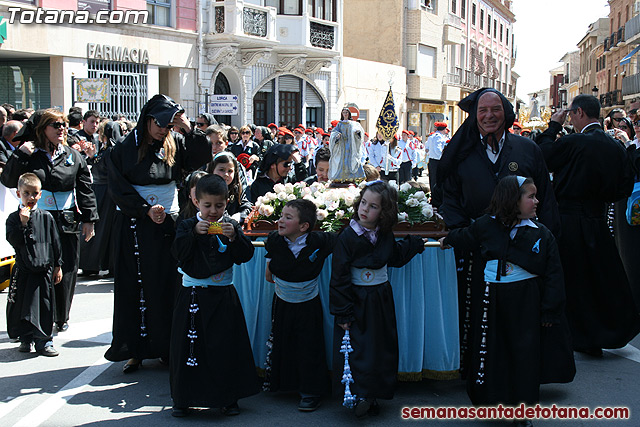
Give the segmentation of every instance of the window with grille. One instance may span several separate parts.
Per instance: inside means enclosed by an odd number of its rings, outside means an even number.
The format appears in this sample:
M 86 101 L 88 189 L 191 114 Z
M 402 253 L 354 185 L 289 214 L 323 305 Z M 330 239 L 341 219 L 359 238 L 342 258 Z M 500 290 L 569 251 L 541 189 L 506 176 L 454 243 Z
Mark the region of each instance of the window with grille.
M 171 17 L 170 13 L 171 7 L 171 0 L 147 0 L 147 9 L 149 13 L 149 23 L 154 25 L 165 26 L 171 26 Z
M 130 63 L 96 60 L 90 59 L 88 62 L 88 78 L 108 78 L 110 82 L 110 101 L 107 103 L 89 103 L 89 109 L 97 110 L 101 116 L 110 117 L 114 115 L 123 116 L 132 121 L 137 121 L 139 113 L 148 99 L 148 89 L 147 64 Z
M 462 0 L 461 3 L 461 10 L 460 15 L 462 19 L 466 19 L 466 0 Z
M 472 7 L 472 18 L 471 16 L 472 25 L 474 25 L 475 27 L 476 21 L 476 16 L 477 8 L 476 4 L 473 4 Z

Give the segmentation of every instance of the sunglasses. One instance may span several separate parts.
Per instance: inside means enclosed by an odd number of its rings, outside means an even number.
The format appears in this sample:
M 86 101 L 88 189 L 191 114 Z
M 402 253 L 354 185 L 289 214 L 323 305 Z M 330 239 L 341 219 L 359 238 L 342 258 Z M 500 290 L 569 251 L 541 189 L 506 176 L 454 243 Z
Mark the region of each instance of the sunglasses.
M 196 126 L 200 127 L 207 126 L 206 123 L 202 122 L 196 122 Z
M 287 162 L 283 162 L 282 164 L 284 168 L 288 168 L 291 167 L 292 163 L 291 161 L 285 161 Z
M 633 126 L 636 127 L 640 127 L 640 120 L 638 121 L 633 122 Z
M 56 129 L 66 128 L 67 126 L 65 122 L 51 122 L 53 123 L 50 123 L 47 125 L 53 128 Z
M 611 118 L 613 121 L 617 121 L 618 122 L 622 120 L 622 118 L 617 118 L 613 117 Z
M 171 130 L 172 130 L 174 126 L 173 124 L 169 124 L 165 127 L 162 127 L 158 121 L 154 118 L 154 124 L 160 128 Z
M 244 134 L 242 135 L 247 134 L 251 134 L 251 132 L 249 131 L 244 131 L 240 133 Z

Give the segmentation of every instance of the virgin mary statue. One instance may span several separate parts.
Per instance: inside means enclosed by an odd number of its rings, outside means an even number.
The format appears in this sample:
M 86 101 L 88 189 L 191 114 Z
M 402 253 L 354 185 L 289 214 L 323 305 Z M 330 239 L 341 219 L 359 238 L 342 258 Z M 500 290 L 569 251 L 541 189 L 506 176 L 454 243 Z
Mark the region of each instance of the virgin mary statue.
M 364 151 L 364 147 L 362 142 L 364 134 L 364 130 L 358 122 L 351 120 L 351 112 L 346 108 L 341 111 L 341 119 L 331 132 L 329 147 L 331 154 L 328 177 L 332 182 L 354 182 L 365 178 L 362 162 Z

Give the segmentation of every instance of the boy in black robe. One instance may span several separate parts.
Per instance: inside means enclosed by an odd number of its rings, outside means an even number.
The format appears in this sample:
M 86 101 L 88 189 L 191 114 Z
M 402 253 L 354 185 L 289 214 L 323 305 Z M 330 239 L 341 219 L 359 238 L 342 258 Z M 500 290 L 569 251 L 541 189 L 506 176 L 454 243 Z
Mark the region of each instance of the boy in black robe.
M 265 245 L 268 261 L 266 272 L 266 280 L 275 284 L 275 291 L 272 317 L 273 321 L 272 330 L 273 344 L 270 357 L 272 365 L 266 369 L 265 389 L 272 391 L 296 390 L 302 395 L 297 409 L 307 412 L 314 411 L 319 407 L 321 394 L 326 391 L 328 383 L 327 368 L 325 356 L 321 300 L 318 291 L 318 278 L 323 268 L 325 259 L 331 254 L 337 241 L 337 234 L 312 231 L 315 224 L 317 209 L 313 202 L 302 199 L 287 202 L 278 223 L 278 230 L 270 233 Z
M 242 307 L 233 283 L 233 265 L 249 261 L 253 255 L 254 249 L 250 239 L 245 236 L 237 222 L 226 215 L 225 210 L 229 195 L 226 183 L 219 175 L 206 175 L 199 180 L 196 186 L 196 206 L 199 210 L 196 216 L 179 223 L 172 249 L 183 277 L 175 302 L 172 326 L 170 353 L 170 373 L 171 393 L 174 404 L 172 416 L 185 417 L 189 407 L 220 407 L 225 415 L 239 415 L 238 399 L 259 393 L 258 381 L 255 365 Z
M 52 357 L 59 355 L 52 344 L 52 336 L 54 316 L 53 309 L 53 285 L 59 283 L 62 278 L 61 266 L 62 262 L 60 241 L 53 216 L 49 212 L 37 208 L 37 202 L 41 195 L 41 182 L 35 174 L 27 173 L 19 177 L 17 195 L 21 198 L 21 203 L 17 211 L 9 215 L 6 224 L 6 239 L 14 247 L 16 254 L 16 261 L 9 291 L 7 306 L 7 330 L 10 338 L 19 338 L 21 342 L 18 351 L 27 353 L 31 351 L 31 343 L 35 341 L 35 349 L 40 355 Z

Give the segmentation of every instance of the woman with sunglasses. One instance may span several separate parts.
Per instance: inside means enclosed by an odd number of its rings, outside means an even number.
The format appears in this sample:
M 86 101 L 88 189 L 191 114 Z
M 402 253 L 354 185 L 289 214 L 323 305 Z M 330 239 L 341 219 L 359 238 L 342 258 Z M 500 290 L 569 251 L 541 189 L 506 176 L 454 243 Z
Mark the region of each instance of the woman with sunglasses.
M 252 140 L 253 133 L 248 125 L 245 125 L 240 128 L 240 134 L 241 138 L 236 144 L 230 144 L 229 148 L 236 158 L 243 153 L 247 153 L 250 157 L 249 159 L 250 165 L 247 169 L 251 179 L 255 178 L 255 173 L 257 170 L 260 159 L 259 155 L 260 153 L 260 147 L 256 142 Z
M 55 297 L 55 307 L 54 318 L 58 332 L 67 330 L 70 310 L 76 283 L 79 260 L 80 233 L 87 242 L 94 236 L 94 224 L 98 219 L 96 198 L 91 186 L 91 176 L 83 155 L 66 144 L 67 128 L 67 120 L 63 113 L 54 109 L 46 109 L 34 117 L 29 126 L 25 126 L 25 131 L 19 138 L 25 142 L 10 156 L 2 173 L 1 180 L 6 187 L 16 188 L 19 177 L 24 173 L 33 171 L 42 181 L 42 196 L 38 203 L 38 208 L 48 210 L 53 216 L 57 224 L 62 246 L 62 281 L 54 287 Z
M 118 208 L 113 224 L 114 246 L 114 314 L 112 342 L 104 357 L 112 361 L 127 361 L 123 368 L 124 374 L 136 371 L 144 358 L 168 358 L 173 304 L 173 291 L 178 280 L 177 265 L 170 251 L 175 235 L 175 224 L 179 211 L 177 186 L 186 172 L 195 170 L 211 160 L 211 145 L 204 133 L 197 129 L 192 130 L 182 107 L 169 97 L 158 93 L 143 107 L 135 130 L 112 149 L 107 160 L 109 188 L 113 199 Z
M 622 118 L 618 121 L 614 121 L 615 125 L 614 129 L 615 133 L 615 138 L 622 142 L 626 146 L 635 139 L 636 134 L 632 123 L 630 119 L 626 118 Z
M 195 122 L 195 126 L 200 130 L 204 132 L 209 126 L 213 125 L 217 125 L 218 123 L 217 121 L 212 114 L 206 113 L 201 113 L 197 118 Z
M 228 141 L 230 146 L 236 143 L 240 140 L 239 131 L 237 127 L 233 126 L 231 126 L 228 130 Z

